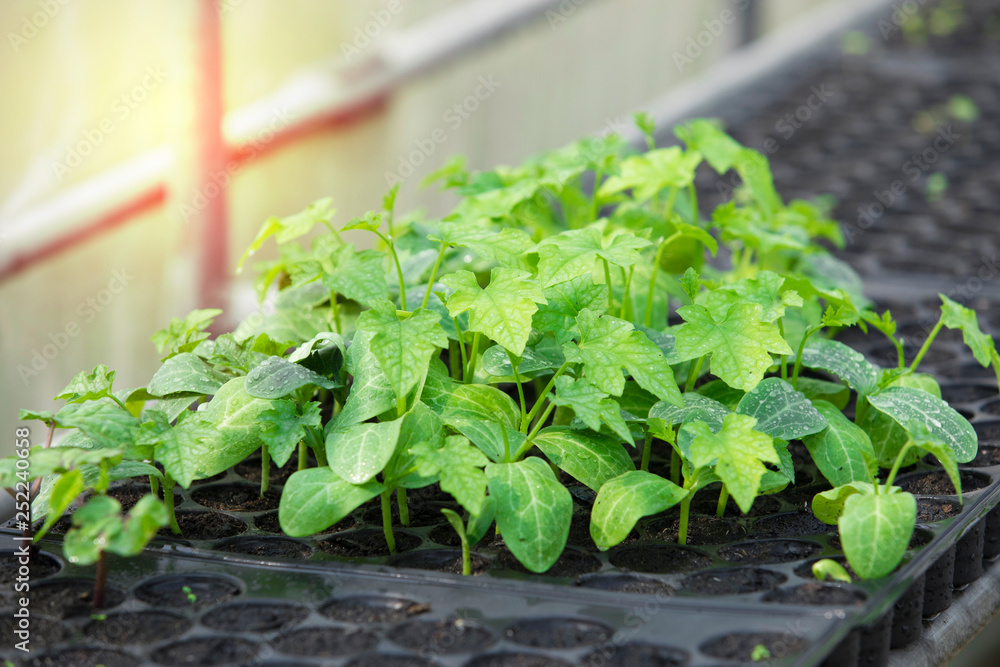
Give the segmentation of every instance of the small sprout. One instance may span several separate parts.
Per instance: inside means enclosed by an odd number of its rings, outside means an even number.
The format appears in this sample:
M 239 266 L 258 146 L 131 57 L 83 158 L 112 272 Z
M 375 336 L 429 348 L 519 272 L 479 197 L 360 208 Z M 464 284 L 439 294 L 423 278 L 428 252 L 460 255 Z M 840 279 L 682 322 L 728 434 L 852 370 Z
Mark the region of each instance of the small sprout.
M 964 122 L 972 122 L 978 119 L 980 115 L 979 106 L 971 99 L 962 95 L 955 95 L 950 98 L 947 104 L 947 111 L 950 116 L 956 120 Z
M 182 591 L 186 596 L 189 602 L 193 604 L 197 602 L 197 595 L 193 593 L 192 589 L 188 586 L 182 586 Z
M 758 644 L 753 649 L 751 655 L 751 660 L 754 662 L 760 662 L 770 660 L 772 656 L 767 647 L 762 644 Z
M 91 620 L 98 621 L 105 621 L 108 615 L 104 614 L 93 614 L 90 616 Z
M 852 579 L 850 575 L 844 567 L 838 562 L 832 559 L 822 559 L 814 562 L 811 569 L 813 575 L 817 580 L 822 581 L 832 580 L 847 583 L 851 583 Z
M 927 200 L 932 202 L 939 201 L 943 198 L 948 186 L 948 178 L 944 173 L 936 172 L 929 175 L 926 185 L 926 194 Z
M 845 34 L 842 47 L 843 51 L 846 55 L 862 56 L 867 54 L 871 51 L 872 45 L 871 38 L 865 33 L 861 31 L 855 30 Z

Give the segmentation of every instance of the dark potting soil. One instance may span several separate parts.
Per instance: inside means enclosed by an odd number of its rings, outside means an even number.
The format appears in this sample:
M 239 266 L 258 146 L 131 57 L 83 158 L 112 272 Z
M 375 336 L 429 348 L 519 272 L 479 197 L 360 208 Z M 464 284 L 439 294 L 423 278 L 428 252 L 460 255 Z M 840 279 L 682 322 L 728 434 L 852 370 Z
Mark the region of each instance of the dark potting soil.
M 255 455 L 237 464 L 233 469 L 236 474 L 250 482 L 259 484 L 262 478 L 261 459 L 260 455 Z M 298 470 L 298 456 L 293 456 L 286 464 L 280 468 L 273 465 L 269 468 L 269 485 L 282 485 L 292 474 Z M 311 459 L 310 466 L 316 466 L 315 460 Z
M 477 656 L 467 663 L 464 667 L 570 667 L 570 663 L 551 657 L 537 654 L 517 652 L 500 652 Z
M 788 578 L 783 574 L 770 570 L 746 567 L 747 568 L 724 568 L 694 573 L 684 578 L 681 584 L 683 590 L 702 595 L 730 595 L 752 593 L 763 591 L 770 591 L 783 584 Z
M 789 604 L 822 605 L 861 605 L 867 597 L 863 592 L 837 584 L 831 584 L 814 581 L 801 584 L 791 589 L 784 589 L 773 591 L 763 597 L 763 601 Z
M 344 665 L 347 667 L 434 667 L 438 664 L 430 660 L 415 656 L 411 656 L 396 654 L 385 654 L 371 653 L 362 655 L 352 659 Z
M 32 586 L 31 607 L 32 613 L 36 613 L 54 618 L 66 618 L 78 616 L 88 616 L 96 612 L 93 602 L 94 581 L 82 579 L 51 579 Z M 106 584 L 102 609 L 111 609 L 121 604 L 125 599 L 125 592 L 117 588 Z
M 700 652 L 715 658 L 737 661 L 748 664 L 752 664 L 752 655 L 757 646 L 761 645 L 765 647 L 773 657 L 783 658 L 800 652 L 808 643 L 804 640 L 786 633 L 771 632 L 761 633 L 732 633 L 707 641 L 699 647 Z
M 266 602 L 235 602 L 216 607 L 204 615 L 200 622 L 207 627 L 223 632 L 243 632 L 260 633 L 290 628 L 304 621 L 310 613 L 307 608 L 297 604 L 270 601 Z
M 83 632 L 87 637 L 110 645 L 150 644 L 174 638 L 182 634 L 192 627 L 192 622 L 186 618 L 169 612 L 150 610 L 142 611 L 126 611 L 109 614 L 103 619 L 93 619 L 84 627 Z
M 191 494 L 192 500 L 201 505 L 213 509 L 227 511 L 257 512 L 277 509 L 280 499 L 280 492 L 272 488 L 267 490 L 261 498 L 259 486 L 234 483 L 206 486 L 193 490 Z
M 593 589 L 667 597 L 675 595 L 675 590 L 667 584 L 657 579 L 622 573 L 584 575 L 577 580 L 574 585 Z
M 443 546 L 457 548 L 461 547 L 461 541 L 458 535 L 450 524 L 442 524 L 436 526 L 429 531 L 428 536 L 432 541 Z M 490 543 L 495 538 L 495 530 L 491 527 L 482 539 L 482 543 Z M 569 540 L 568 543 L 573 544 Z
M 283 533 L 279 520 L 279 515 L 277 511 L 270 511 L 256 516 L 254 520 L 254 526 L 259 530 L 266 532 L 278 534 Z M 351 529 L 357 525 L 352 517 L 348 517 L 317 534 L 331 534 Z
M 410 503 L 408 507 L 409 515 L 409 526 L 414 527 L 423 527 L 437 525 L 446 520 L 441 511 L 442 506 L 461 511 L 456 505 L 436 505 L 416 504 Z M 381 506 L 377 505 L 365 508 L 360 511 L 359 517 L 362 522 L 371 526 L 381 526 L 383 522 Z M 398 504 L 394 502 L 392 506 L 392 518 L 394 526 L 401 526 L 398 513 Z
M 140 665 L 142 661 L 127 653 L 116 649 L 92 647 L 77 647 L 59 650 L 47 653 L 41 656 L 33 658 L 22 664 L 26 667 L 93 667 L 98 664 L 107 667 L 134 667 Z
M 56 558 L 41 552 L 36 552 L 31 557 L 27 572 L 29 581 L 34 582 L 53 575 L 61 570 L 62 566 Z M 11 588 L 19 576 L 22 566 L 20 561 L 23 557 L 12 551 L 0 552 L 0 587 L 7 589 Z
M 760 496 L 755 499 L 748 513 L 744 514 L 734 500 L 730 498 L 727 503 L 724 514 L 725 518 L 756 517 L 775 514 L 781 511 L 782 505 L 780 501 L 773 496 Z M 699 494 L 692 503 L 691 510 L 693 514 L 713 516 L 717 515 L 718 499 L 718 493 L 705 494 L 704 498 Z
M 403 623 L 391 629 L 388 633 L 389 640 L 402 647 L 419 652 L 446 655 L 484 650 L 497 642 L 497 637 L 489 630 L 471 621 L 458 618 L 435 621 L 427 620 L 414 620 Z
M 521 645 L 539 648 L 562 649 L 596 645 L 609 640 L 614 635 L 614 630 L 606 625 L 589 620 L 572 618 L 553 618 L 522 618 L 506 629 L 503 634 L 508 640 Z
M 973 460 L 963 465 L 973 467 L 987 467 L 1000 465 L 1000 447 L 987 445 L 983 445 L 981 441 L 976 457 Z
M 384 533 L 377 529 L 363 529 L 342 532 L 319 542 L 320 549 L 332 555 L 349 558 L 367 558 L 389 556 L 390 554 Z M 422 544 L 422 539 L 417 535 L 399 530 L 393 530 L 397 553 L 414 549 Z
M 191 573 L 189 574 L 165 575 L 146 581 L 135 589 L 135 597 L 151 606 L 187 609 L 200 609 L 229 601 L 242 593 L 241 585 L 228 577 L 203 573 Z
M 254 663 L 262 648 L 258 643 L 238 637 L 211 636 L 193 638 L 179 641 L 155 649 L 151 655 L 153 661 L 163 665 L 193 667 L 211 667 L 222 664 L 242 665 Z
M 686 651 L 671 647 L 636 642 L 619 645 L 613 642 L 598 648 L 584 656 L 580 663 L 585 667 L 683 667 L 688 664 L 690 658 Z
M 962 511 L 962 506 L 956 501 L 944 501 L 931 498 L 917 498 L 917 523 L 929 523 L 939 521 L 959 515 Z
M 107 492 L 108 495 L 116 500 L 121 504 L 123 511 L 131 510 L 138 502 L 142 498 L 150 493 L 150 488 L 148 482 L 142 482 L 134 481 L 110 487 Z M 174 500 L 175 506 L 180 504 L 184 499 L 180 487 L 175 487 L 174 492 Z M 163 499 L 164 495 L 161 487 L 158 492 L 159 498 Z
M 980 451 L 984 445 L 1000 445 L 1000 421 L 995 420 L 991 421 L 985 421 L 972 424 L 977 433 L 979 439 Z
M 310 545 L 295 539 L 285 537 L 269 536 L 252 536 L 250 537 L 236 537 L 227 539 L 215 544 L 213 548 L 218 551 L 242 554 L 266 558 L 305 559 L 312 555 L 313 549 Z
M 72 628 L 63 622 L 37 615 L 33 611 L 30 620 L 30 646 L 33 651 L 41 650 L 58 645 L 71 637 L 74 633 Z M 14 618 L 12 609 L 0 611 L 0 635 L 9 640 L 7 646 L 22 640 L 16 637 L 14 633 L 18 628 L 18 619 Z
M 319 608 L 320 613 L 335 621 L 360 624 L 394 624 L 429 611 L 430 606 L 404 598 L 386 595 L 358 595 L 330 600 Z
M 291 655 L 313 657 L 343 657 L 374 649 L 379 643 L 378 637 L 369 631 L 361 629 L 348 629 L 336 627 L 306 627 L 287 633 L 283 633 L 271 644 L 280 652 Z
M 760 539 L 830 534 L 836 532 L 836 526 L 826 524 L 820 521 L 810 512 L 800 512 L 779 514 L 760 518 L 753 523 L 750 533 L 752 537 Z
M 644 544 L 612 550 L 609 554 L 609 560 L 612 565 L 624 569 L 655 574 L 665 574 L 689 572 L 707 567 L 711 562 L 710 556 L 700 551 L 676 545 L 652 545 Z
M 182 531 L 180 537 L 192 540 L 214 540 L 239 535 L 247 530 L 247 524 L 239 518 L 219 512 L 192 510 L 176 510 L 176 516 L 178 524 Z M 158 535 L 166 537 L 178 537 L 173 534 L 168 526 L 159 530 Z
M 899 479 L 897 484 L 902 490 L 917 495 L 935 495 L 939 496 L 956 495 L 956 491 L 950 479 L 944 470 L 936 470 Z M 959 475 L 963 494 L 990 486 L 991 480 L 987 475 L 965 470 L 961 470 Z
M 727 543 L 744 538 L 746 534 L 745 527 L 733 519 L 718 518 L 714 516 L 691 515 L 689 519 L 687 538 L 687 543 L 693 545 L 714 545 Z M 654 539 L 660 540 L 671 543 L 677 543 L 680 523 L 680 518 L 659 520 L 649 524 L 648 529 L 649 535 Z
M 551 577 L 576 577 L 598 571 L 601 567 L 601 563 L 595 556 L 574 548 L 566 548 L 555 562 L 544 574 Z M 503 544 L 502 539 L 490 544 L 489 549 L 495 551 L 495 567 L 506 569 L 525 574 L 530 573 Z
M 462 574 L 463 566 L 462 549 L 426 549 L 395 555 L 387 563 L 395 567 L 428 570 L 457 574 Z M 470 575 L 478 575 L 484 573 L 488 568 L 489 562 L 481 556 L 473 552 L 470 556 Z
M 718 553 L 719 557 L 729 562 L 748 565 L 760 565 L 785 563 L 812 557 L 816 555 L 822 551 L 822 546 L 816 542 L 788 539 L 768 539 L 770 540 L 751 541 L 723 546 Z

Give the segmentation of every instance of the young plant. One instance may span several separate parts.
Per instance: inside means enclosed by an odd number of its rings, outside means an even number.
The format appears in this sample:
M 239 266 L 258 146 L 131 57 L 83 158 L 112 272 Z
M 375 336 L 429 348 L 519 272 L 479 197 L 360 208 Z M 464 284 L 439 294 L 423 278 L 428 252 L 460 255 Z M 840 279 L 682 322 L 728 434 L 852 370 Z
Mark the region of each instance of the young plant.
M 477 515 L 469 517 L 468 524 L 464 523 L 460 515 L 455 511 L 448 509 L 441 510 L 460 539 L 462 554 L 462 574 L 468 576 L 472 574 L 471 567 L 471 556 L 470 549 L 476 545 L 484 536 L 493 522 L 495 515 L 495 502 L 488 498 L 489 502 L 485 503 L 481 512 Z

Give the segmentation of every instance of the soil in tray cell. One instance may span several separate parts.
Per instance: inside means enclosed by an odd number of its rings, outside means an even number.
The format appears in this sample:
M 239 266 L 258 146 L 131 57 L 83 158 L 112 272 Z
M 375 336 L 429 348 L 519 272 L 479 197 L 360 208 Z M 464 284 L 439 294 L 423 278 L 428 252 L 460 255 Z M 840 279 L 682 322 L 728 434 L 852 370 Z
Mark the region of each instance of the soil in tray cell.
M 396 626 L 387 632 L 387 636 L 394 644 L 418 652 L 446 655 L 477 652 L 485 650 L 495 644 L 498 639 L 491 631 L 473 622 L 458 618 L 435 621 L 431 620 L 412 620 Z
M 94 581 L 82 579 L 51 579 L 32 586 L 31 606 L 32 614 L 36 613 L 54 618 L 67 618 L 77 616 L 88 616 L 96 612 L 93 603 L 93 595 Z M 125 599 L 125 593 L 116 587 L 107 585 L 104 592 L 103 609 L 111 609 L 121 604 Z
M 734 500 L 730 498 L 727 503 L 724 515 L 726 518 L 757 517 L 778 513 L 782 506 L 781 502 L 773 496 L 758 496 L 754 501 L 748 513 L 744 514 Z M 692 514 L 713 516 L 717 515 L 718 499 L 718 493 L 706 494 L 703 499 L 700 493 L 692 503 L 691 510 Z
M 109 488 L 107 494 L 118 501 L 122 506 L 123 511 L 131 510 L 138 502 L 142 498 L 150 493 L 149 483 L 131 482 Z M 180 491 L 180 487 L 175 487 L 174 496 L 174 500 L 175 506 L 183 502 L 184 497 Z M 163 492 L 161 488 L 158 494 L 161 499 L 163 498 Z
M 725 568 L 694 573 L 685 577 L 681 584 L 682 590 L 702 595 L 731 595 L 752 593 L 772 590 L 783 584 L 788 578 L 783 574 L 769 569 L 749 568 Z
M 638 545 L 614 550 L 609 553 L 609 560 L 612 565 L 624 569 L 655 574 L 666 574 L 690 572 L 704 568 L 710 565 L 712 559 L 706 554 L 697 550 L 675 545 Z
M 276 537 L 251 536 L 253 537 L 237 537 L 224 540 L 216 544 L 214 549 L 223 552 L 242 554 L 265 558 L 306 559 L 313 553 L 313 548 L 306 543 L 290 538 Z
M 996 445 L 1000 445 L 1000 420 L 980 421 L 972 425 L 978 435 L 980 450 L 985 445 L 991 444 Z
M 931 498 L 917 498 L 917 523 L 928 523 L 935 522 L 950 518 L 961 514 L 963 507 L 956 501 L 947 501 Z
M 636 642 L 619 645 L 613 642 L 606 645 L 601 646 L 584 656 L 580 664 L 585 667 L 630 667 L 638 665 L 645 667 L 683 667 L 689 663 L 689 656 L 687 652 L 675 647 Z
M 746 528 L 735 520 L 708 516 L 693 515 L 689 517 L 687 543 L 693 545 L 714 545 L 737 541 L 746 537 Z M 651 538 L 670 543 L 677 543 L 680 523 L 679 518 L 658 520 L 649 524 L 647 531 Z
M 750 565 L 761 565 L 785 563 L 812 557 L 820 553 L 822 549 L 821 545 L 815 542 L 800 540 L 775 539 L 773 540 L 750 541 L 722 547 L 718 553 L 719 557 L 729 562 Z
M 261 461 L 261 456 L 254 456 L 240 462 L 233 467 L 234 472 L 239 476 L 248 481 L 259 484 L 262 478 Z M 268 473 L 269 485 L 282 485 L 292 474 L 298 470 L 298 456 L 293 456 L 285 465 L 279 468 L 272 465 Z M 315 458 L 311 454 L 309 464 L 311 468 L 316 465 Z
M 956 495 L 957 492 L 947 474 L 943 469 L 929 472 L 912 475 L 898 480 L 898 485 L 902 490 L 916 495 L 939 496 Z M 960 473 L 960 481 L 963 493 L 968 493 L 990 486 L 992 479 L 987 475 L 963 469 Z
M 457 574 L 462 574 L 463 564 L 462 551 L 458 549 L 429 549 L 410 552 L 393 556 L 387 563 L 395 567 L 428 570 Z M 488 569 L 489 562 L 479 554 L 470 553 L 470 575 L 480 575 Z
M 30 647 L 33 652 L 43 650 L 51 646 L 56 646 L 67 640 L 74 634 L 72 628 L 63 622 L 37 615 L 32 611 L 30 618 Z M 0 637 L 11 638 L 9 645 L 22 640 L 15 637 L 14 631 L 19 629 L 19 620 L 13 617 L 13 610 L 5 610 L 0 617 Z
M 459 510 L 458 506 L 440 505 L 416 505 L 411 502 L 409 509 L 409 527 L 418 527 L 434 526 L 445 521 L 445 517 L 440 511 L 442 507 Z M 361 521 L 371 527 L 380 527 L 382 523 L 382 512 L 380 504 L 362 509 L 358 515 Z M 392 503 L 392 519 L 394 527 L 402 525 L 398 515 L 398 503 Z
M 183 640 L 159 647 L 152 652 L 151 657 L 154 662 L 169 667 L 211 667 L 217 665 L 253 665 L 262 648 L 258 643 L 237 637 L 211 636 L 213 637 L 200 637 Z
M 576 577 L 598 571 L 601 567 L 601 562 L 595 557 L 583 551 L 572 548 L 566 548 L 545 575 L 551 577 Z M 501 539 L 499 544 L 495 542 L 488 547 L 495 550 L 494 567 L 498 569 L 505 569 L 524 574 L 530 573 L 503 544 Z
M 772 632 L 744 632 L 729 634 L 710 640 L 699 647 L 700 652 L 715 658 L 737 661 L 741 663 L 752 664 L 752 655 L 758 645 L 763 645 L 773 657 L 787 657 L 798 653 L 808 645 L 805 640 L 794 637 L 789 637 L 788 633 Z
M 574 585 L 594 589 L 666 597 L 673 596 L 676 592 L 673 587 L 657 579 L 622 573 L 611 573 L 603 574 L 599 573 L 591 575 L 585 575 L 577 579 Z
M 290 655 L 312 657 L 340 657 L 353 655 L 374 649 L 379 643 L 377 636 L 370 631 L 361 629 L 348 629 L 336 627 L 306 627 L 281 635 L 272 643 L 277 651 Z
M 750 532 L 751 537 L 758 539 L 789 537 L 795 537 L 827 534 L 836 532 L 836 526 L 829 525 L 820 521 L 809 512 L 799 512 L 779 514 L 761 518 L 755 521 Z
M 570 663 L 548 656 L 530 653 L 514 652 L 502 652 L 476 656 L 463 667 L 570 667 Z
M 344 667 L 435 667 L 439 664 L 432 661 L 421 657 L 395 654 L 390 654 L 368 653 L 354 658 L 347 662 Z
M 178 525 L 182 531 L 180 536 L 174 535 L 169 527 L 162 528 L 157 535 L 174 538 L 178 537 L 195 541 L 219 539 L 238 535 L 246 531 L 248 525 L 239 518 L 219 512 L 190 510 L 177 510 L 176 515 Z
M 279 520 L 279 515 L 277 511 L 270 511 L 256 516 L 253 523 L 255 527 L 259 530 L 270 533 L 279 534 L 283 533 Z M 355 528 L 357 525 L 353 518 L 348 517 L 317 534 L 319 535 L 332 534 Z
M 394 624 L 430 611 L 429 605 L 405 598 L 395 596 L 371 594 L 350 596 L 331 600 L 320 607 L 320 613 L 335 621 L 365 625 L 384 624 Z
M 383 531 L 378 529 L 362 529 L 343 532 L 321 541 L 319 545 L 322 550 L 332 555 L 347 558 L 368 558 L 389 556 L 390 552 Z M 414 549 L 422 544 L 422 539 L 414 534 L 399 530 L 393 530 L 397 553 Z
M 32 658 L 23 663 L 24 667 L 92 667 L 97 664 L 106 667 L 137 667 L 143 662 L 131 654 L 116 649 L 93 647 L 77 647 L 63 649 L 46 653 L 38 657 Z
M 135 597 L 153 607 L 164 607 L 184 609 L 199 609 L 229 601 L 242 593 L 242 586 L 236 581 L 228 577 L 204 573 L 193 573 L 189 574 L 165 575 L 150 579 L 140 584 L 135 590 Z
M 61 570 L 62 566 L 56 558 L 43 552 L 36 552 L 32 557 L 28 569 L 29 576 L 32 583 L 53 575 Z M 22 566 L 20 562 L 21 557 L 10 551 L 0 552 L 0 587 L 6 590 L 10 590 L 16 579 Z
M 304 621 L 309 613 L 307 608 L 300 605 L 268 601 L 266 602 L 239 602 L 226 604 L 207 611 L 202 617 L 200 622 L 205 626 L 221 632 L 242 632 L 261 633 L 290 628 Z
M 277 509 L 280 498 L 279 492 L 269 488 L 261 498 L 259 486 L 244 484 L 220 484 L 198 488 L 191 492 L 192 500 L 205 507 L 218 510 L 241 512 L 257 512 Z
M 987 467 L 1000 465 L 1000 446 L 985 445 L 980 440 L 979 448 L 976 457 L 971 461 L 961 465 L 969 467 Z
M 801 584 L 793 588 L 773 591 L 763 597 L 763 601 L 790 604 L 796 604 L 830 606 L 859 605 L 863 603 L 866 598 L 865 594 L 859 590 L 837 584 L 820 583 L 815 581 Z
M 506 639 L 517 644 L 531 647 L 553 649 L 568 649 L 596 645 L 607 641 L 614 635 L 614 630 L 607 626 L 590 620 L 571 618 L 523 618 L 509 626 L 504 632 Z
M 461 547 L 461 541 L 458 535 L 450 524 L 442 524 L 436 526 L 429 531 L 428 537 L 434 542 L 443 546 L 457 548 Z M 493 541 L 495 534 L 492 526 L 483 538 L 482 543 L 487 544 Z M 571 530 L 569 544 L 575 544 L 572 540 L 572 527 Z
M 182 634 L 192 627 L 192 622 L 183 616 L 163 611 L 146 610 L 109 613 L 103 618 L 94 618 L 83 628 L 84 636 L 111 645 L 146 645 L 171 639 Z

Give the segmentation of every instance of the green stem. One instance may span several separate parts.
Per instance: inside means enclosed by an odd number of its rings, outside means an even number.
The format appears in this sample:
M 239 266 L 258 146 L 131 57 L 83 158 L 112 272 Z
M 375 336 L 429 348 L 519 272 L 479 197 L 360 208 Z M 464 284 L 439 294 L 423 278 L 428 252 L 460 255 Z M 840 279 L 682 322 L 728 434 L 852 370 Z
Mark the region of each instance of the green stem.
M 722 488 L 721 488 L 716 511 L 716 516 L 720 518 L 724 517 L 725 512 L 729 497 L 728 488 L 723 484 Z
M 526 418 L 527 413 L 525 397 L 519 374 L 519 363 L 515 363 L 514 355 L 508 350 L 505 349 L 506 354 L 514 372 L 514 376 L 520 402 L 521 414 L 521 423 L 523 423 Z
M 305 441 L 300 441 L 298 449 L 298 462 L 297 471 L 305 470 L 308 466 L 308 449 Z
M 331 222 L 327 220 L 323 220 L 323 223 L 334 236 L 341 245 L 346 245 L 342 238 L 337 229 L 333 226 Z
M 164 503 L 166 507 L 168 515 L 169 525 L 172 533 L 177 534 L 181 534 L 181 530 L 177 521 L 175 509 L 175 505 L 173 488 L 175 483 L 171 476 L 165 473 L 163 485 L 164 497 Z
M 397 410 L 397 417 L 401 417 L 407 412 L 406 399 L 405 395 L 397 398 L 396 404 Z
M 678 535 L 678 545 L 686 545 L 687 540 L 688 526 L 691 502 L 693 494 L 689 493 L 681 502 L 680 509 L 680 521 Z
M 602 259 L 606 285 L 608 289 L 608 312 L 609 314 L 614 312 L 614 301 L 609 263 L 606 259 Z
M 931 331 L 923 345 L 918 352 L 910 367 L 911 372 L 915 372 L 920 363 L 943 326 L 943 315 Z
M 658 247 L 654 257 L 650 281 L 648 286 L 647 297 L 644 316 L 644 326 L 651 327 L 652 310 L 655 293 L 656 282 L 663 253 L 669 244 L 675 239 L 681 237 L 681 232 L 678 231 L 663 239 Z M 672 199 L 670 203 L 672 207 Z
M 398 487 L 396 491 L 397 497 L 397 501 L 400 519 L 401 524 L 406 527 L 410 526 L 410 520 L 408 508 L 407 495 L 406 489 L 402 487 Z
M 150 475 L 149 477 L 149 481 L 151 493 L 156 498 L 159 494 L 159 482 L 156 476 Z
M 331 289 L 330 296 L 331 310 L 336 331 L 338 334 L 342 334 L 342 329 L 339 305 L 337 298 L 337 293 Z
M 858 394 L 856 399 L 855 410 L 855 424 L 860 424 L 867 412 L 869 405 L 864 395 Z
M 396 545 L 393 533 L 391 517 L 391 489 L 387 489 L 380 494 L 381 498 L 381 502 L 383 529 L 386 541 L 390 554 L 396 554 Z
M 507 463 L 511 462 L 510 457 L 510 446 L 509 439 L 506 428 L 501 425 L 500 429 L 503 441 L 504 447 L 504 455 L 503 462 Z
M 651 453 L 651 448 L 653 437 L 651 433 L 647 431 L 645 435 L 643 452 L 641 461 L 640 470 L 643 471 L 648 472 Z
M 786 382 L 788 378 L 787 371 L 787 355 L 780 355 L 781 376 L 782 380 L 786 380 Z M 779 318 L 778 323 L 779 333 L 784 340 L 784 334 L 783 319 Z
M 538 420 L 531 432 L 527 436 L 527 441 L 525 446 L 534 438 L 544 425 L 551 413 L 556 407 L 554 403 L 549 403 L 549 404 Z
M 460 368 L 459 364 L 460 360 L 457 341 L 449 341 L 449 370 L 450 376 L 454 379 L 458 379 L 460 376 Z
M 634 266 L 629 268 L 626 277 L 624 267 L 622 270 L 625 285 L 620 313 L 620 319 L 631 320 L 631 295 L 630 291 L 634 270 Z
M 465 576 L 471 576 L 471 558 L 469 542 L 465 530 L 463 530 L 458 532 L 461 543 L 462 553 L 462 574 Z
M 263 498 L 269 487 L 269 478 L 270 456 L 268 446 L 266 443 L 261 445 L 261 472 L 260 495 Z
M 452 321 L 457 333 L 459 341 L 457 341 L 460 352 L 461 360 L 461 373 L 464 373 L 464 370 L 467 366 L 466 348 L 464 342 L 464 335 L 460 327 L 456 318 L 452 317 Z M 462 380 L 461 374 L 454 374 L 454 379 L 458 381 Z
M 913 446 L 915 445 L 914 441 L 911 439 L 902 447 L 896 457 L 889 474 L 886 479 L 884 487 L 887 490 L 892 487 L 893 483 L 907 451 Z M 876 483 L 876 490 L 878 489 L 878 485 Z
M 521 431 L 526 433 L 532 420 L 541 409 L 549 392 L 555 385 L 556 380 L 569 368 L 570 362 L 564 362 L 552 377 L 541 392 L 537 396 L 536 401 L 532 408 L 528 413 L 526 418 L 521 425 Z
M 387 245 L 395 266 L 399 283 L 401 310 L 406 311 L 407 307 L 405 285 L 400 263 L 394 246 L 394 242 L 391 236 L 388 237 L 375 229 L 375 234 L 379 236 Z M 391 220 L 388 226 L 391 235 Z
M 672 213 L 678 192 L 678 187 L 671 187 L 668 194 L 662 213 L 663 220 L 669 220 Z
M 473 340 L 464 379 L 464 384 L 469 384 L 473 382 L 480 340 L 480 333 L 476 332 L 473 337 Z
M 806 329 L 799 345 L 796 356 L 791 383 L 793 387 L 797 388 L 797 382 L 800 372 L 802 364 L 802 354 L 807 341 L 810 336 L 821 328 L 821 325 L 815 325 Z
M 684 393 L 693 391 L 701 370 L 705 357 L 703 356 L 691 361 L 689 368 L 688 375 L 684 389 Z
M 436 261 L 432 269 L 432 272 L 421 304 L 421 308 L 426 308 L 429 300 L 430 295 L 444 256 L 449 246 L 442 242 Z
M 700 214 L 698 202 L 697 192 L 693 181 L 689 184 L 688 189 L 692 213 L 692 224 L 698 226 L 700 221 Z

